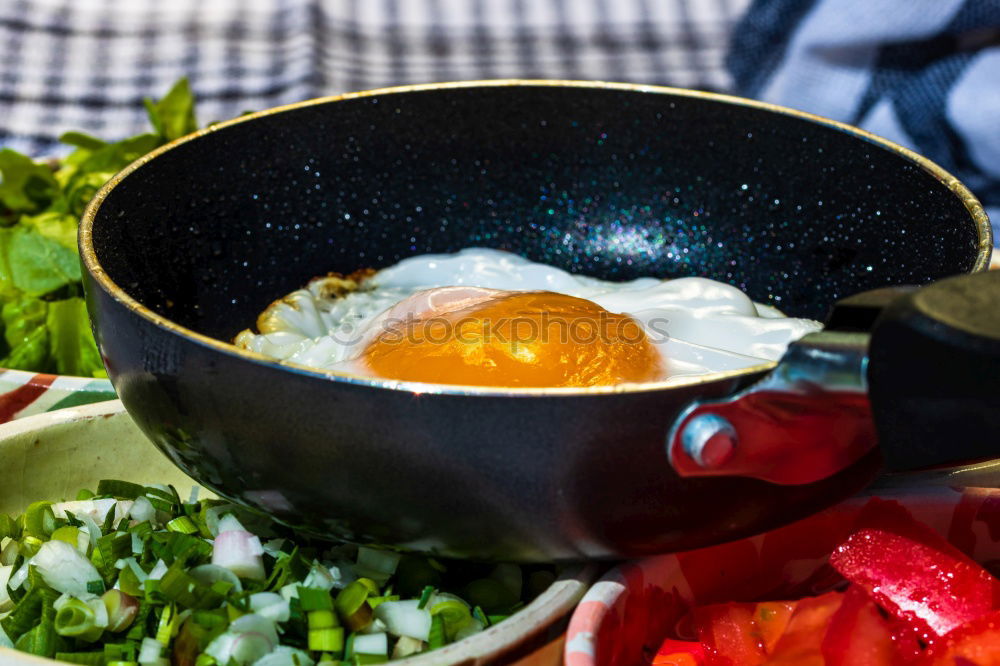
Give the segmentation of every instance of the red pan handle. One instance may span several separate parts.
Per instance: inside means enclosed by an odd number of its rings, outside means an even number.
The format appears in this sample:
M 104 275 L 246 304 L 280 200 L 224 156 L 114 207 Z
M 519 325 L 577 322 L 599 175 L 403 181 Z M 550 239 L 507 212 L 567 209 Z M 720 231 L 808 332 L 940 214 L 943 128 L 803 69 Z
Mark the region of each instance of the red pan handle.
M 879 445 L 889 472 L 1000 457 L 1000 272 L 950 278 L 923 288 L 893 288 L 867 292 L 837 303 L 824 331 L 809 335 L 791 345 L 775 369 L 756 385 L 726 399 L 693 403 L 676 421 L 668 437 L 668 452 L 672 466 L 682 476 L 746 476 L 780 484 L 807 484 L 834 475 Z

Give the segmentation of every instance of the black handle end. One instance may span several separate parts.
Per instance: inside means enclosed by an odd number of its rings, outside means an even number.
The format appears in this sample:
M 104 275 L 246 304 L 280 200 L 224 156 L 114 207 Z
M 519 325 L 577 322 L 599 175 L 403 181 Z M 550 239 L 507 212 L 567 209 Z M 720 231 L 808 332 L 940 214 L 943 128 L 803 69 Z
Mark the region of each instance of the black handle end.
M 1000 271 L 949 278 L 892 300 L 878 315 L 873 325 L 868 367 L 869 391 L 880 444 L 888 471 L 899 471 L 1000 457 Z

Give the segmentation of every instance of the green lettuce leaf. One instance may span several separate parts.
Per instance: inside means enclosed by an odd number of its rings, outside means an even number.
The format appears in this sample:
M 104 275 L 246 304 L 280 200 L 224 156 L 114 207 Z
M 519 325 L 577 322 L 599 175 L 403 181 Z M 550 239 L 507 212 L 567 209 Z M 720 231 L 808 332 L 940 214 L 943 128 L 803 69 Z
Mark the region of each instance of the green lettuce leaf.
M 66 213 L 53 211 L 48 211 L 31 216 L 26 215 L 21 217 L 19 224 L 36 232 L 42 236 L 58 243 L 64 247 L 75 251 L 77 247 L 77 217 Z
M 154 102 L 147 98 L 145 102 L 150 121 L 159 136 L 166 141 L 170 141 L 195 131 L 198 127 L 194 107 L 194 99 L 187 79 L 182 77 L 160 101 Z
M 51 355 L 55 363 L 55 373 L 79 376 L 103 376 L 104 366 L 91 332 L 90 323 L 84 299 L 74 297 L 49 303 L 46 323 L 49 331 Z
M 42 296 L 80 282 L 82 276 L 78 255 L 74 248 L 68 248 L 57 241 L 42 235 L 33 229 L 23 226 L 18 226 L 0 230 L 0 279 L 9 285 L 0 285 L 0 291 L 6 291 L 10 285 L 29 296 Z
M 50 362 L 49 332 L 46 326 L 49 304 L 41 300 L 25 296 L 4 303 L 0 311 L 0 317 L 4 325 L 4 338 L 7 348 L 6 356 L 0 360 L 0 366 L 8 368 L 41 372 L 47 372 L 51 370 Z
M 32 212 L 45 208 L 55 195 L 58 188 L 52 169 L 48 165 L 39 163 L 10 149 L 1 149 L 0 154 L 0 203 L 7 213 L 14 212 Z

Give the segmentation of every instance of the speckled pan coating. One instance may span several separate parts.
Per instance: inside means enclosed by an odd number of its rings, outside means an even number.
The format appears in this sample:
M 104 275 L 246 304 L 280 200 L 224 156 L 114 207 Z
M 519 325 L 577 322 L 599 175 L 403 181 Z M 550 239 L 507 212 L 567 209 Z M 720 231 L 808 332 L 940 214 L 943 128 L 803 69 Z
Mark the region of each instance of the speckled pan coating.
M 622 391 L 452 389 L 339 377 L 280 365 L 220 343 L 254 320 L 266 304 L 320 273 L 386 266 L 410 255 L 479 245 L 507 249 L 540 261 L 607 279 L 701 275 L 728 281 L 792 314 L 819 317 L 839 297 L 885 284 L 918 283 L 985 267 L 990 245 L 988 221 L 969 192 L 933 164 L 863 133 L 793 112 L 718 96 L 644 87 L 556 82 L 498 82 L 387 90 L 309 103 L 235 122 L 170 146 L 128 169 L 99 195 L 80 227 L 89 304 L 115 389 L 146 432 L 197 480 L 306 528 L 467 556 L 536 559 L 636 555 L 709 543 L 727 530 L 737 537 L 803 515 L 862 485 L 875 466 L 873 456 L 834 478 L 808 487 L 779 487 L 752 480 L 679 480 L 667 464 L 662 441 L 675 414 L 692 398 L 729 392 L 766 369 L 712 376 L 686 386 Z

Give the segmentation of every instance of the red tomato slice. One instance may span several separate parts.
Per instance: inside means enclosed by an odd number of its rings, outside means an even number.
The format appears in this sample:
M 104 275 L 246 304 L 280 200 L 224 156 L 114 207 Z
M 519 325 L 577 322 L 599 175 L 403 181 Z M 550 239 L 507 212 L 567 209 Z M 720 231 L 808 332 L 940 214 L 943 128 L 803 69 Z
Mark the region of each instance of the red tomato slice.
M 669 639 L 664 640 L 652 662 L 656 666 L 700 666 L 706 663 L 706 653 L 705 648 L 700 642 Z
M 963 625 L 938 641 L 930 649 L 924 662 L 928 666 L 1000 666 L 1000 612 L 994 612 Z
M 882 607 L 928 637 L 941 636 L 961 625 L 984 615 L 995 608 L 995 600 L 1000 598 L 1000 584 L 984 569 L 924 526 L 903 524 L 901 529 L 863 529 L 851 535 L 831 556 L 831 564 L 847 579 L 860 586 Z
M 760 602 L 756 604 L 754 611 L 754 622 L 757 636 L 765 652 L 770 654 L 788 625 L 798 601 L 773 601 L 771 602 Z
M 843 596 L 843 602 L 832 617 L 821 647 L 826 666 L 891 666 L 900 662 L 901 658 L 897 654 L 889 623 L 882 615 L 874 602 L 862 588 L 852 584 Z
M 766 663 L 770 665 L 825 666 L 821 646 L 831 619 L 842 603 L 843 593 L 831 592 L 823 595 L 803 599 L 798 602 L 784 632 L 775 645 L 772 654 Z
M 753 620 L 755 603 L 729 603 L 696 607 L 692 612 L 699 640 L 707 649 L 707 663 L 714 666 L 753 666 L 764 662 L 765 654 L 755 634 L 755 628 Z

